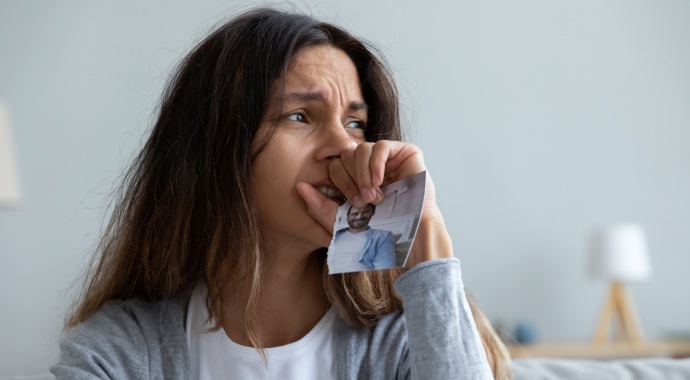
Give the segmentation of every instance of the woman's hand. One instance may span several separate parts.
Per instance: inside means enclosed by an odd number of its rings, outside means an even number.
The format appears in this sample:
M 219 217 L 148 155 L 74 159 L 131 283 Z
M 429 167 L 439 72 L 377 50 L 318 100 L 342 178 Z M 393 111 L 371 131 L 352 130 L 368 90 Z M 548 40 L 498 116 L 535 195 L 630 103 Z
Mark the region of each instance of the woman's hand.
M 333 160 L 329 166 L 329 177 L 333 183 L 356 208 L 364 208 L 368 203 L 379 204 L 385 199 L 381 187 L 426 170 L 421 150 L 413 144 L 395 141 L 380 140 L 374 143 L 362 143 L 353 148 L 343 151 L 340 157 Z M 452 245 L 440 212 L 437 207 L 433 182 L 427 172 L 425 198 L 419 228 L 406 266 L 411 267 L 420 262 L 453 256 Z M 297 189 L 306 202 L 309 213 L 331 233 L 337 213 L 337 205 L 308 184 L 299 182 Z

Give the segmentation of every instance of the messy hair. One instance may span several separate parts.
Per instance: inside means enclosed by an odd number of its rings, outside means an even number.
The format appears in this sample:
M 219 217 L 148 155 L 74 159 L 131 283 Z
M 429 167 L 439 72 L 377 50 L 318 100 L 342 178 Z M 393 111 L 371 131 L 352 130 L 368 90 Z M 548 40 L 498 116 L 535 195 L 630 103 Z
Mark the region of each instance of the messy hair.
M 263 8 L 244 13 L 223 24 L 197 45 L 183 60 L 171 78 L 164 92 L 157 117 L 147 141 L 126 172 L 110 221 L 105 230 L 86 278 L 81 296 L 67 323 L 68 329 L 85 320 L 109 300 L 136 296 L 154 302 L 189 293 L 197 283 L 203 282 L 207 288 L 206 304 L 214 329 L 223 326 L 224 308 L 230 301 L 227 289 L 239 289 L 244 295 L 244 331 L 254 347 L 262 348 L 256 332 L 255 309 L 267 265 L 264 253 L 264 243 L 256 206 L 250 199 L 249 185 L 253 162 L 271 138 L 271 134 L 257 138 L 271 89 L 284 76 L 293 57 L 304 48 L 315 45 L 330 45 L 345 52 L 357 68 L 364 100 L 368 106 L 367 141 L 401 140 L 398 97 L 392 76 L 377 51 L 340 28 L 304 15 Z M 324 259 L 323 276 L 324 293 L 345 321 L 353 326 L 372 327 L 382 315 L 401 309 L 403 304 L 392 286 L 401 271 L 397 269 L 328 275 Z M 493 334 L 485 329 L 480 334 Z

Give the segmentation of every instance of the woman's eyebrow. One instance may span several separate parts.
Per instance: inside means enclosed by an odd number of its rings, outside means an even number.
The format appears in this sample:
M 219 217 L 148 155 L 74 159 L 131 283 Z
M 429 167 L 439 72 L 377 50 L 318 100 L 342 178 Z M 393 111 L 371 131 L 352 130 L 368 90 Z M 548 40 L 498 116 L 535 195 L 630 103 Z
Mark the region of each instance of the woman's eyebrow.
M 324 98 L 322 92 L 314 92 L 300 93 L 294 92 L 289 94 L 281 96 L 281 100 L 285 101 L 302 102 L 319 101 L 323 101 Z
M 348 105 L 348 109 L 351 111 L 368 110 L 368 107 L 366 103 L 357 101 L 353 101 Z
M 323 101 L 324 99 L 322 92 L 306 92 L 304 93 L 295 92 L 286 94 L 279 96 L 278 100 L 282 102 L 300 102 Z M 351 101 L 348 106 L 348 110 L 351 111 L 368 110 L 367 104 L 361 101 Z

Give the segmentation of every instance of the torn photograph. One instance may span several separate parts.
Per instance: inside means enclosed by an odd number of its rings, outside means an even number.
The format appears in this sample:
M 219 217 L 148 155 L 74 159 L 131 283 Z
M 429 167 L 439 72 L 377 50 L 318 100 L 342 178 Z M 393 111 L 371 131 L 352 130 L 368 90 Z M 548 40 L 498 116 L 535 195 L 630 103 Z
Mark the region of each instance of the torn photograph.
M 380 188 L 384 194 L 384 200 L 380 205 L 369 204 L 363 209 L 358 209 L 347 201 L 339 207 L 334 227 L 334 235 L 327 253 L 327 262 L 329 274 L 385 269 L 404 266 L 417 231 L 424 200 L 426 170 Z

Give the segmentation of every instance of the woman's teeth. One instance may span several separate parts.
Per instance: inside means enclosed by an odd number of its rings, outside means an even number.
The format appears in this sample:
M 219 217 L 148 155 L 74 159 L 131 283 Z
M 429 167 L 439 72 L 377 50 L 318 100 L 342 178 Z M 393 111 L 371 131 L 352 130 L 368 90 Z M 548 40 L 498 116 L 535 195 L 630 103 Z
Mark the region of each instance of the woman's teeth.
M 343 194 L 339 190 L 329 187 L 325 186 L 321 186 L 316 188 L 316 190 L 325 195 L 329 197 L 338 198 L 343 198 Z
M 321 186 L 316 188 L 316 190 L 328 197 L 340 206 L 344 204 L 345 202 L 345 198 L 341 191 L 338 190 L 330 187 L 325 186 Z

